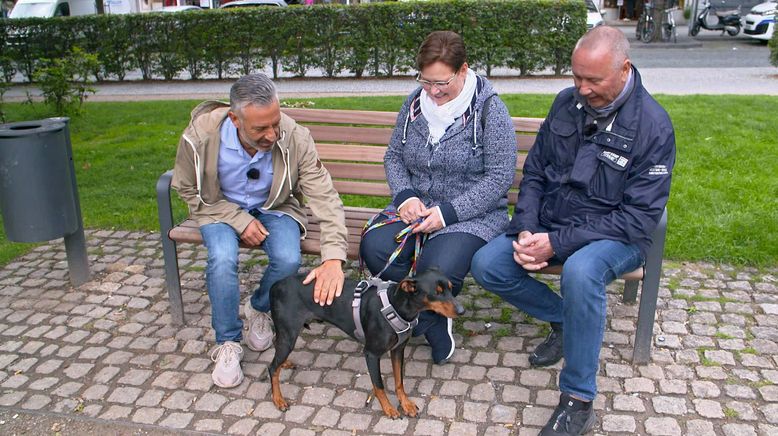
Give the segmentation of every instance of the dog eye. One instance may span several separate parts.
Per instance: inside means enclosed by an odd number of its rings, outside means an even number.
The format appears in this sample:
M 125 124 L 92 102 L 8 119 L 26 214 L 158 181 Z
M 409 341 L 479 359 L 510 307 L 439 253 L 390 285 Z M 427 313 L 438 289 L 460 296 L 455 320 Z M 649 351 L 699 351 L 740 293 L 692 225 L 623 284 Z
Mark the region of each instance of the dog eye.
M 441 294 L 445 291 L 444 290 L 442 286 L 438 285 L 436 287 L 436 293 Z

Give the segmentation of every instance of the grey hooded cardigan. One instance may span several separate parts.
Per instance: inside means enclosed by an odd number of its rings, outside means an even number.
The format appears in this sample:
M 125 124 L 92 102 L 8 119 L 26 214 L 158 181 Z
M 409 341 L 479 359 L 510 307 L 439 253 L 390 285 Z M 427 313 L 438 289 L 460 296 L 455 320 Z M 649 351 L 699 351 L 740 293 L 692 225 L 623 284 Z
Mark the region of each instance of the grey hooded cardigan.
M 479 76 L 476 93 L 468 110 L 449 127 L 437 146 L 429 142 L 428 122 L 421 112 L 419 99 L 420 89 L 413 91 L 402 106 L 384 160 L 385 170 L 393 201 L 386 209 L 393 211 L 408 198 L 417 197 L 428 207 L 439 206 L 447 226 L 429 236 L 458 232 L 472 234 L 487 242 L 505 230 L 509 221 L 506 195 L 515 175 L 517 142 L 512 121 L 507 109 L 487 79 Z

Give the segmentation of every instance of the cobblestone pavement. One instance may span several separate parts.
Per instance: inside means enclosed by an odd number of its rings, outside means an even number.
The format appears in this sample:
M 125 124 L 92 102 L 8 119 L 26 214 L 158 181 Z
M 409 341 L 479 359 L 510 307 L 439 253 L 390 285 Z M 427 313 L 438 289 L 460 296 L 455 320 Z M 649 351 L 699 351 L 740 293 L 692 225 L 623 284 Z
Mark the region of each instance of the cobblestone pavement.
M 316 323 L 301 337 L 291 358 L 298 368 L 282 372 L 282 391 L 293 406 L 286 414 L 277 411 L 270 400 L 269 381 L 262 376 L 273 352 L 245 352 L 243 367 L 247 376 L 241 386 L 227 390 L 213 386 L 210 377 L 213 338 L 203 277 L 205 249 L 183 245 L 180 255 L 187 320 L 186 326 L 170 325 L 158 234 L 103 230 L 87 232 L 93 280 L 75 289 L 70 286 L 62 241 L 42 245 L 0 269 L 0 434 L 11 434 L 13 416 L 43 416 L 51 434 L 80 434 L 88 431 L 107 434 L 227 433 L 272 435 L 441 434 L 535 435 L 548 418 L 559 397 L 556 388 L 560 365 L 546 369 L 530 369 L 527 356 L 544 335 L 544 328 L 471 283 L 459 298 L 469 312 L 456 323 L 458 347 L 450 364 L 432 365 L 428 347 L 414 338 L 407 351 L 405 389 L 421 409 L 419 418 L 385 419 L 376 401 L 363 408 L 371 388 L 360 346 L 335 328 Z M 620 303 L 617 286 L 610 289 L 608 325 L 601 357 L 596 434 L 698 435 L 777 435 L 778 425 L 778 267 L 761 270 L 700 263 L 666 262 L 655 329 L 653 362 L 634 367 L 629 360 L 638 307 Z M 242 253 L 241 277 L 245 299 L 251 283 L 256 283 L 267 260 L 259 250 Z M 395 401 L 388 359 L 382 361 L 391 399 Z

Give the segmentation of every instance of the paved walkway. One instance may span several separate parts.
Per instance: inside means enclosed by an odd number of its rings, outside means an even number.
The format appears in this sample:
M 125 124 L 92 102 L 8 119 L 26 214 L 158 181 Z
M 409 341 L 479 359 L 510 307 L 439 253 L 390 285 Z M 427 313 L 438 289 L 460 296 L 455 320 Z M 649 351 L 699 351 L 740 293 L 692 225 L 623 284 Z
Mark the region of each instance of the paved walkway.
M 644 85 L 651 93 L 679 95 L 702 94 L 778 95 L 778 69 L 770 67 L 755 67 L 751 68 L 653 68 L 641 69 Z M 89 97 L 89 101 L 174 100 L 179 99 L 227 99 L 233 80 L 209 80 L 196 82 L 186 81 L 162 82 L 164 81 L 110 83 L 96 84 L 97 93 Z M 275 81 L 281 98 L 303 98 L 374 95 L 408 95 L 416 86 L 415 81 L 409 77 L 356 79 L 352 78 L 307 78 L 303 79 L 283 78 Z M 510 71 L 497 69 L 494 76 L 490 79 L 499 93 L 504 94 L 541 93 L 554 94 L 572 85 L 572 77 L 543 76 L 520 78 Z M 36 89 L 16 84 L 5 95 L 5 101 L 25 101 L 28 89 L 34 95 L 40 94 Z
M 557 376 L 561 365 L 546 369 L 531 369 L 526 358 L 544 334 L 532 321 L 472 284 L 459 297 L 469 312 L 457 323 L 457 349 L 450 364 L 432 365 L 428 347 L 415 339 L 407 351 L 405 387 L 422 412 L 418 418 L 385 419 L 376 401 L 364 408 L 371 387 L 359 345 L 329 325 L 315 324 L 301 338 L 292 357 L 298 369 L 282 371 L 282 390 L 293 407 L 284 414 L 276 410 L 269 398 L 269 381 L 262 377 L 273 352 L 246 352 L 243 365 L 247 377 L 239 387 L 227 390 L 211 385 L 209 351 L 214 341 L 203 277 L 205 249 L 183 245 L 181 257 L 187 324 L 182 327 L 170 325 L 158 234 L 103 230 L 86 232 L 93 280 L 75 289 L 69 286 L 63 242 L 46 244 L 0 269 L 0 434 L 166 434 L 170 433 L 290 435 L 414 434 L 497 435 L 535 435 L 557 404 Z M 609 314 L 600 368 L 596 434 L 699 435 L 778 435 L 778 267 L 759 270 L 711 264 L 666 262 L 656 323 L 652 363 L 633 367 L 629 360 L 638 307 L 621 304 L 616 286 L 609 295 Z M 246 288 L 257 282 L 266 259 L 260 251 L 243 251 L 241 280 Z M 395 402 L 388 361 L 382 363 L 390 396 Z

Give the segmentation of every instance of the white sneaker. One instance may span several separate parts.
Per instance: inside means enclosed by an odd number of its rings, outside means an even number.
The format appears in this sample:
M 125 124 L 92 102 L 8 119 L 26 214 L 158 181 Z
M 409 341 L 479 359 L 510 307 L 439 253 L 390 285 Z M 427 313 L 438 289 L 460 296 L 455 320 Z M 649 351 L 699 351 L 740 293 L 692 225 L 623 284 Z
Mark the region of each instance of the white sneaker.
M 274 337 L 272 326 L 272 320 L 269 313 L 261 312 L 254 309 L 249 299 L 244 306 L 244 314 L 249 325 L 248 332 L 245 336 L 245 342 L 250 350 L 260 352 L 267 350 L 272 345 Z
M 215 367 L 212 373 L 212 379 L 215 385 L 224 388 L 231 388 L 239 385 L 242 381 L 244 377 L 240 364 L 243 354 L 242 346 L 239 343 L 231 341 L 227 341 L 216 347 L 211 353 L 211 360 L 216 363 Z

